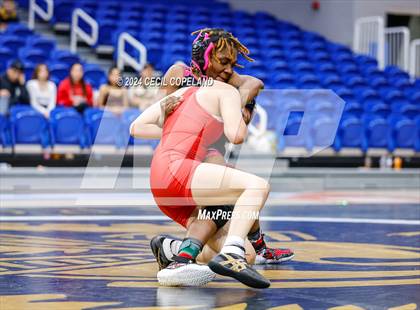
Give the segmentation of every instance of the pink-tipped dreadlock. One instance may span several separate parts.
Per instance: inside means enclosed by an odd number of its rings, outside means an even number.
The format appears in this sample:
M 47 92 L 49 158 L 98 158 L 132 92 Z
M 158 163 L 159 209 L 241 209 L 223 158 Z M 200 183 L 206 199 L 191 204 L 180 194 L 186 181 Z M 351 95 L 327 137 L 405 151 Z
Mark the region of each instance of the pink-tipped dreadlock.
M 216 55 L 216 52 L 228 48 L 231 55 L 233 57 L 234 50 L 237 50 L 243 57 L 249 61 L 253 61 L 253 59 L 248 56 L 249 50 L 236 38 L 229 32 L 222 29 L 212 28 L 207 28 L 199 30 L 192 33 L 192 35 L 198 34 L 194 41 L 193 40 L 192 50 L 191 73 L 196 77 L 202 77 L 210 62 L 210 57 Z M 221 61 L 216 57 L 214 58 L 219 62 Z

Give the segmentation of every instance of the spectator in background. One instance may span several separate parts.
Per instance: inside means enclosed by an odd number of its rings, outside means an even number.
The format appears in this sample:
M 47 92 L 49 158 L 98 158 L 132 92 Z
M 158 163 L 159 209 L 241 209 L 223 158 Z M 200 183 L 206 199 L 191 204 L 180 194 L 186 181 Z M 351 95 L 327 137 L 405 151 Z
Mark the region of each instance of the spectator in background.
M 18 20 L 17 12 L 15 2 L 12 0 L 3 0 L 3 4 L 0 8 L 0 32 L 3 31 L 7 28 L 7 24 L 10 22 L 17 22 Z
M 101 85 L 97 102 L 97 105 L 106 109 L 107 110 L 119 115 L 128 107 L 128 98 L 127 89 L 123 88 L 119 80 L 121 76 L 121 72 L 118 68 L 114 66 L 109 69 L 108 74 L 108 80 L 107 84 Z
M 83 77 L 84 73 L 82 65 L 80 63 L 76 63 L 71 66 L 70 70 L 70 74 L 68 78 L 64 79 L 59 85 L 58 89 L 57 104 L 59 105 L 63 105 L 67 107 L 74 107 L 79 113 L 83 113 L 86 108 L 93 105 L 93 94 L 91 85 L 85 82 Z
M 0 76 L 0 114 L 8 114 L 9 108 L 14 105 L 18 103 L 25 104 L 29 104 L 29 97 L 25 85 L 24 65 L 18 60 L 13 60 L 10 64 L 4 75 Z
M 136 86 L 129 89 L 130 106 L 138 108 L 143 111 L 148 107 L 154 103 L 160 87 L 157 87 L 156 83 L 152 84 L 150 79 L 156 76 L 153 64 L 148 63 L 144 67 L 140 74 L 141 82 Z
M 49 81 L 49 72 L 48 67 L 44 64 L 38 64 L 35 69 L 33 73 L 32 80 L 28 81 L 26 86 L 29 94 L 31 106 L 42 114 L 47 118 L 49 118 L 49 115 L 52 109 L 54 109 L 56 104 L 56 96 L 57 92 L 56 85 L 51 81 Z

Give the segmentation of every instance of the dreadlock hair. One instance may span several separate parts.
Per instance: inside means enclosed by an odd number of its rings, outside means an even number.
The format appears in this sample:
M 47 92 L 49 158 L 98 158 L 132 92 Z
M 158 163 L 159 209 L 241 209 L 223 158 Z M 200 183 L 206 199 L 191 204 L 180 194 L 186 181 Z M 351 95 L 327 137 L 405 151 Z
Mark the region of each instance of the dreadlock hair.
M 227 48 L 230 56 L 233 58 L 234 50 L 236 50 L 247 60 L 251 62 L 255 60 L 248 56 L 250 52 L 233 34 L 220 28 L 205 28 L 192 32 L 191 36 L 198 34 L 192 45 L 192 50 L 191 73 L 196 77 L 201 77 L 208 67 L 210 60 L 210 56 L 214 57 L 220 64 L 220 61 L 216 55 L 216 52 L 221 51 Z M 243 66 L 237 65 L 239 67 Z

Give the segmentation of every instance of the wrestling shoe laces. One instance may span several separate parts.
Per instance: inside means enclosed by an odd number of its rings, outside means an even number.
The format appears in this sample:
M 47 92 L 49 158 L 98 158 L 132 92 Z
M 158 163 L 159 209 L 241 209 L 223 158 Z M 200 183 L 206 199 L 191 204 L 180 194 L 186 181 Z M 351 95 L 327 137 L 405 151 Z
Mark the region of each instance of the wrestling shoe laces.
M 208 264 L 208 265 L 212 271 L 220 275 L 232 277 L 244 284 L 251 287 L 256 288 L 266 288 L 270 286 L 270 282 L 265 277 L 260 274 L 247 263 L 244 258 L 236 254 L 232 253 L 220 253 L 213 258 Z
M 170 269 L 175 269 L 184 266 L 188 264 L 194 264 L 197 262 L 194 260 L 190 259 L 180 256 L 173 256 L 172 258 L 173 262 L 172 262 L 165 268 Z
M 285 248 L 269 248 L 265 242 L 264 238 L 264 234 L 261 234 L 260 238 L 258 240 L 254 241 L 251 242 L 255 250 L 257 255 L 261 256 L 267 260 L 279 261 L 286 260 L 293 257 L 294 255 L 293 251 L 289 249 Z

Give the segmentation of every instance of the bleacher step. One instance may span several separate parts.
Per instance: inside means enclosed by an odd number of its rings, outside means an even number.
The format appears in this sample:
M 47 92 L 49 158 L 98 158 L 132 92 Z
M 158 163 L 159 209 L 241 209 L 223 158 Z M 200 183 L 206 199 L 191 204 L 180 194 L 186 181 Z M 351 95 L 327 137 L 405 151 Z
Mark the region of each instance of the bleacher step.
M 44 22 L 37 20 L 35 24 L 35 32 L 55 41 L 57 45 L 57 48 L 62 49 L 69 50 L 70 46 L 70 34 L 68 24 L 66 24 L 66 31 L 59 27 L 63 25 L 58 25 L 58 29 L 47 22 Z M 87 62 L 99 65 L 105 72 L 111 67 L 113 63 L 113 59 L 108 59 L 100 58 L 96 55 L 95 50 L 88 46 L 83 46 L 83 43 L 80 42 L 78 46 L 77 52 L 82 59 Z M 19 12 L 19 17 L 21 22 L 27 26 L 28 26 L 28 12 L 22 8 Z

